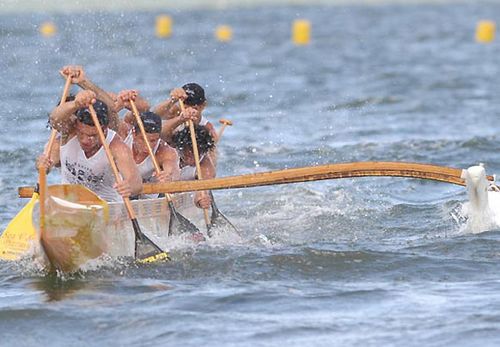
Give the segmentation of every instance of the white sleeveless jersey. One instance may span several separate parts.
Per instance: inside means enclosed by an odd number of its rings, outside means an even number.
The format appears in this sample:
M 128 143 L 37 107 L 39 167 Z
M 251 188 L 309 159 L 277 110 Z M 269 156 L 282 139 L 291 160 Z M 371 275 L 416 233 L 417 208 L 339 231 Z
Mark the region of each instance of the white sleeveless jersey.
M 60 157 L 62 182 L 66 184 L 80 184 L 90 189 L 103 199 L 109 202 L 114 201 L 121 201 L 121 197 L 113 187 L 116 181 L 111 167 L 108 161 L 104 148 L 102 147 L 91 157 L 87 158 L 79 143 L 77 136 L 75 136 L 64 145 L 60 146 Z M 109 146 L 116 134 L 113 130 L 108 129 L 106 139 Z
M 197 179 L 196 170 L 196 166 L 188 166 L 180 167 L 180 163 L 179 161 L 180 173 L 180 180 L 186 181 L 189 180 L 195 180 Z M 206 154 L 205 154 L 200 157 L 200 164 L 204 158 Z
M 142 162 L 136 165 L 139 171 L 142 178 L 143 183 L 149 183 L 155 181 L 153 174 L 155 171 L 154 164 L 149 154 Z M 133 138 L 132 131 L 129 132 L 124 142 L 132 151 L 133 142 Z M 160 140 L 158 140 L 154 148 L 152 150 L 155 155 L 160 145 Z

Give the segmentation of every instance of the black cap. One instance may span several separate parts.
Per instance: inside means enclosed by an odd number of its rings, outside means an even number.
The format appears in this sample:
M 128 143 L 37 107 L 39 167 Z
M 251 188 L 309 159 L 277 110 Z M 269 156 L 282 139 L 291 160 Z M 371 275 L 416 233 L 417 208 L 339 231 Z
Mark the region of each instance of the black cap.
M 206 101 L 204 89 L 199 85 L 195 83 L 189 83 L 181 87 L 183 88 L 187 95 L 187 97 L 184 101 L 186 105 L 191 106 L 195 106 L 203 104 Z
M 141 119 L 146 133 L 160 133 L 162 128 L 162 121 L 160 117 L 160 116 L 153 112 L 147 111 L 140 114 Z M 135 126 L 136 130 L 140 130 L 137 124 Z
M 109 122 L 108 112 L 108 108 L 106 104 L 100 100 L 96 100 L 96 101 L 93 105 L 95 111 L 98 119 L 101 126 L 107 126 Z M 76 111 L 76 115 L 78 120 L 84 124 L 91 126 L 94 126 L 94 123 L 88 108 L 81 108 Z

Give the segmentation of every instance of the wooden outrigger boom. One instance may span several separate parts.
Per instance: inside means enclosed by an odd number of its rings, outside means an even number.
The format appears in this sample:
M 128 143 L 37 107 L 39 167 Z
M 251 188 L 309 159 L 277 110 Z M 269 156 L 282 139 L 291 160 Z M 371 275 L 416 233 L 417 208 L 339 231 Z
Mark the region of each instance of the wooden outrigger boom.
M 427 164 L 400 162 L 355 162 L 349 163 L 330 164 L 310 167 L 296 168 L 236 176 L 194 181 L 178 181 L 160 184 L 144 184 L 143 194 L 174 193 L 205 190 L 210 190 L 244 188 L 272 185 L 345 178 L 377 176 L 402 177 L 431 180 L 465 186 L 465 180 L 461 178 L 462 169 Z M 20 187 L 19 192 L 19 197 L 31 197 L 34 189 L 30 187 Z M 493 176 L 487 176 L 488 180 L 493 181 Z

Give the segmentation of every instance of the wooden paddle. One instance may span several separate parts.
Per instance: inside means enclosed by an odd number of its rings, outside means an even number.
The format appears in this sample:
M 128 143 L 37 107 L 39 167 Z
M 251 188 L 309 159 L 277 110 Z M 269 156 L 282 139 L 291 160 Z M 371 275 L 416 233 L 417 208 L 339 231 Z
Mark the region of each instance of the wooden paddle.
M 220 139 L 222 136 L 227 125 L 228 126 L 232 126 L 233 124 L 230 120 L 224 119 L 220 119 L 219 122 L 220 123 L 222 124 L 221 128 L 218 133 L 217 138 L 216 145 L 220 140 Z
M 171 235 L 178 235 L 183 233 L 198 234 L 200 233 L 199 229 L 192 223 L 186 218 L 177 212 L 172 201 L 170 194 L 166 193 L 165 195 L 170 211 L 169 229 L 168 234 Z M 153 163 L 155 170 L 156 174 L 159 175 L 161 171 L 160 167 L 158 163 L 151 147 L 149 143 L 145 129 L 141 118 L 134 101 L 130 100 L 131 107 L 137 124 L 140 130 L 145 143 L 148 150 L 149 155 Z
M 205 190 L 234 189 L 314 181 L 322 180 L 361 177 L 396 177 L 424 179 L 465 186 L 465 181 L 461 177 L 462 169 L 453 168 L 429 164 L 401 162 L 354 162 L 350 163 L 328 164 L 324 165 L 304 167 L 242 175 L 216 178 L 199 181 L 177 181 L 168 183 L 144 184 L 142 194 L 175 193 Z M 33 193 L 34 187 L 20 187 L 18 191 L 21 198 L 29 198 Z M 493 176 L 487 175 L 488 181 L 495 181 Z
M 45 206 L 47 190 L 46 171 L 41 165 L 38 169 L 39 177 L 39 218 L 40 238 L 43 234 L 45 229 Z M 57 134 L 57 132 L 53 127 L 46 147 L 44 153 L 45 156 L 50 156 L 51 150 Z M 68 74 L 65 84 L 60 104 L 64 103 L 67 97 L 68 92 L 71 84 L 71 80 L 72 76 Z
M 211 203 L 211 207 L 212 211 L 210 229 L 208 230 L 208 234 L 211 238 L 213 236 L 212 229 L 214 228 L 218 228 L 222 230 L 232 230 L 235 234 L 240 234 L 238 230 L 229 220 L 218 208 L 215 201 L 212 191 L 210 191 Z M 230 120 L 224 119 L 219 120 L 222 126 L 218 134 L 216 144 L 219 143 L 224 132 L 225 126 L 231 126 L 234 124 Z
M 45 210 L 46 188 L 46 171 L 39 166 L 38 171 L 39 175 L 38 179 L 39 185 L 38 190 L 31 193 L 31 199 L 27 205 L 14 217 L 0 237 L 0 259 L 11 260 L 17 260 L 25 254 L 31 246 L 31 242 L 36 239 L 37 235 L 33 225 L 33 210 L 37 200 L 39 200 L 40 228 L 40 237 L 45 229 Z M 50 155 L 57 133 L 53 128 L 44 152 L 46 156 Z M 71 84 L 71 76 L 68 76 L 66 80 L 61 98 L 60 104 L 65 103 Z
M 193 153 L 195 161 L 197 176 L 197 180 L 203 180 L 201 171 L 199 154 L 195 131 L 193 122 L 189 119 L 188 124 L 191 137 Z M 207 233 L 210 228 L 210 218 L 208 213 L 208 209 L 203 209 L 205 222 L 207 227 Z M 179 103 L 181 108 L 181 112 L 185 111 L 184 103 L 182 99 L 179 99 Z
M 142 233 L 129 198 L 123 196 L 123 201 L 126 208 L 134 230 L 135 236 L 135 257 L 141 262 L 146 263 L 169 259 L 168 254 L 150 240 L 147 236 Z M 120 183 L 122 180 L 115 163 L 111 152 L 94 109 L 92 105 L 89 105 L 89 109 L 95 126 L 98 132 L 99 137 L 111 167 L 117 183 Z

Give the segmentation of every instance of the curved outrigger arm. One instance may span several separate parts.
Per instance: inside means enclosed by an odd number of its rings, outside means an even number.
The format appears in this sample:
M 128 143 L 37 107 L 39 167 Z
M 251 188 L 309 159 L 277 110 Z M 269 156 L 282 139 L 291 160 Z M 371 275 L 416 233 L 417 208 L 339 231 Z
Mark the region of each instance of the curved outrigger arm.
M 348 163 L 331 164 L 273 171 L 195 181 L 177 181 L 159 184 L 144 184 L 143 194 L 175 193 L 204 190 L 233 189 L 313 181 L 332 179 L 377 176 L 412 178 L 431 180 L 465 186 L 466 184 L 462 174 L 464 170 L 460 169 L 428 164 L 401 162 L 354 162 Z M 31 197 L 32 191 L 30 187 L 20 187 L 19 192 L 19 197 Z M 487 176 L 488 181 L 494 181 L 494 176 Z
M 400 162 L 355 162 L 349 163 L 330 164 L 310 167 L 296 168 L 266 172 L 196 181 L 179 181 L 162 184 L 156 184 L 144 185 L 144 193 L 152 193 L 169 192 L 174 193 L 201 190 L 209 190 L 243 188 L 271 185 L 303 182 L 332 179 L 375 176 L 404 177 L 431 180 L 465 186 L 465 181 L 462 175 L 463 170 L 454 168 L 428 164 Z M 492 181 L 494 177 L 488 176 L 488 180 Z

